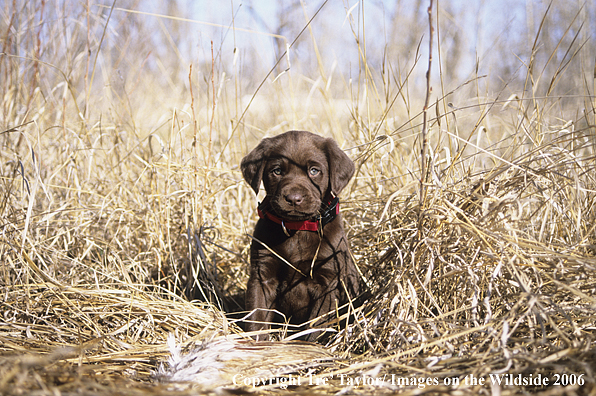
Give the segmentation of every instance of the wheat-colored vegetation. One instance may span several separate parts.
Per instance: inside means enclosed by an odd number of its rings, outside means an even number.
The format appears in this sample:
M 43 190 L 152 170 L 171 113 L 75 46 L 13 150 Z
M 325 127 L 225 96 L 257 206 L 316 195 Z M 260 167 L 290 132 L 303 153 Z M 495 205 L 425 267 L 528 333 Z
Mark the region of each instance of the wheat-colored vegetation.
M 385 25 L 365 19 L 377 4 L 324 4 L 319 10 L 291 1 L 279 10 L 279 29 L 266 37 L 276 48 L 250 46 L 262 26 L 249 31 L 232 28 L 239 4 L 226 4 L 222 12 L 230 26 L 215 28 L 184 20 L 183 3 L 167 2 L 159 16 L 135 13 L 145 2 L 8 1 L 0 6 L 0 387 L 1 395 L 134 395 L 250 392 L 452 394 L 594 394 L 596 390 L 596 156 L 594 4 L 559 1 L 527 5 L 525 27 L 517 20 L 490 39 L 490 49 L 465 60 L 468 11 L 446 1 L 433 5 L 433 57 L 429 108 L 423 121 L 429 38 L 425 1 L 413 10 L 398 8 Z M 257 200 L 237 169 L 241 158 L 263 137 L 291 129 L 305 129 L 335 138 L 357 164 L 356 177 L 342 195 L 342 211 L 353 254 L 372 295 L 346 327 L 329 322 L 336 332 L 322 345 L 286 340 L 288 328 L 277 329 L 271 342 L 253 345 L 238 325 L 247 270 L 247 256 Z M 353 34 L 345 47 L 331 51 L 330 18 L 340 18 Z M 526 379 L 549 378 L 549 385 L 491 385 L 490 374 Z M 267 383 L 255 389 L 245 378 L 290 378 L 303 378 L 300 384 Z M 423 129 L 427 138 L 426 167 L 422 168 L 421 145 Z M 195 43 L 192 37 L 206 39 L 208 46 Z M 564 387 L 551 387 L 557 376 Z M 194 383 L 176 382 L 193 376 Z

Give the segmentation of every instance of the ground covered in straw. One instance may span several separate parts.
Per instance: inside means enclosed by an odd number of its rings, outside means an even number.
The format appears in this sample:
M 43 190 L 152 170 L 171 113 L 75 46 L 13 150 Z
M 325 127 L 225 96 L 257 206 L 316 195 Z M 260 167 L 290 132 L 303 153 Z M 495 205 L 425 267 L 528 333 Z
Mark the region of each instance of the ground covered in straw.
M 260 78 L 250 78 L 239 65 L 212 50 L 209 62 L 184 70 L 181 51 L 170 51 L 177 24 L 161 29 L 158 49 L 135 37 L 149 37 L 150 16 L 127 13 L 111 4 L 94 9 L 78 4 L 44 8 L 45 3 L 14 1 L 2 6 L 0 29 L 0 260 L 0 395 L 68 395 L 321 394 L 579 395 L 596 393 L 596 128 L 592 45 L 584 35 L 581 11 L 557 35 L 555 46 L 541 45 L 549 38 L 541 32 L 554 11 L 545 8 L 531 50 L 512 77 L 495 90 L 478 72 L 448 91 L 443 72 L 434 74 L 428 109 L 423 115 L 425 71 L 418 46 L 403 66 L 368 58 L 354 27 L 362 74 L 354 80 L 326 68 L 318 57 L 318 71 L 273 68 L 249 70 Z M 365 304 L 350 308 L 350 317 L 330 317 L 328 338 L 317 344 L 292 339 L 292 328 L 275 328 L 270 341 L 255 343 L 242 331 L 243 293 L 247 279 L 248 249 L 258 199 L 239 173 L 240 159 L 262 138 L 290 129 L 308 129 L 335 139 L 356 164 L 356 176 L 342 194 L 341 208 L 352 251 L 368 290 Z M 310 31 L 314 53 L 319 57 L 316 32 Z M 555 2 L 553 7 L 561 12 L 569 6 Z M 423 167 L 421 142 L 427 142 Z

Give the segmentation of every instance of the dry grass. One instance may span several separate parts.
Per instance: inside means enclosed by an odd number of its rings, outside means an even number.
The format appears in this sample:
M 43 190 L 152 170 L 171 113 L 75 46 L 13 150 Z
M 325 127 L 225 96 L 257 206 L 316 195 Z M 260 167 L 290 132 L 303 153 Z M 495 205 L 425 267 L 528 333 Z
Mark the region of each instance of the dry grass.
M 0 197 L 1 241 L 0 395 L 61 394 L 130 395 L 220 393 L 253 390 L 252 384 L 235 380 L 262 378 L 301 378 L 301 384 L 259 383 L 259 392 L 335 393 L 466 394 L 591 394 L 595 393 L 596 277 L 596 131 L 592 47 L 581 40 L 580 20 L 571 20 L 552 53 L 540 64 L 541 32 L 536 35 L 531 58 L 522 66 L 526 84 L 511 80 L 495 93 L 482 92 L 482 76 L 475 76 L 447 93 L 444 80 L 429 104 L 427 126 L 422 123 L 423 87 L 415 87 L 411 72 L 421 68 L 415 55 L 404 70 L 377 69 L 361 48 L 362 78 L 358 81 L 325 72 L 320 59 L 317 79 L 291 72 L 268 76 L 248 109 L 246 104 L 260 82 L 241 73 L 239 65 L 221 65 L 214 51 L 213 62 L 168 76 L 167 56 L 149 55 L 145 43 L 135 42 L 149 17 L 84 6 L 52 10 L 49 4 L 4 4 L 0 32 L 0 82 L 3 94 L 0 112 Z M 293 128 L 307 129 L 336 138 L 358 165 L 356 176 L 342 198 L 342 210 L 356 261 L 373 297 L 353 312 L 355 320 L 334 333 L 325 346 L 284 340 L 253 345 L 227 312 L 239 309 L 232 297 L 242 294 L 247 278 L 247 250 L 257 201 L 237 170 L 241 158 L 261 137 Z M 583 381 L 561 388 L 528 385 L 490 386 L 490 374 L 517 375 Z M 426 192 L 420 200 L 420 134 L 424 126 L 428 138 Z M 557 85 L 579 69 L 582 82 L 569 93 Z M 194 383 L 171 382 L 182 377 L 195 379 Z M 484 384 L 469 381 L 470 375 L 487 380 Z M 195 368 L 189 368 L 189 356 L 195 356 Z M 286 329 L 280 329 L 276 337 L 284 339 Z

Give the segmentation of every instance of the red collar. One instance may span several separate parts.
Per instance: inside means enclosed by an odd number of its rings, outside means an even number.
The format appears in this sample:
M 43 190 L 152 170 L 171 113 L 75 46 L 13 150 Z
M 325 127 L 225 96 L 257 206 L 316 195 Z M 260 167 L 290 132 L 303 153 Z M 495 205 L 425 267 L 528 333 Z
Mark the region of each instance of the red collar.
M 287 235 L 287 230 L 302 231 L 313 231 L 315 232 L 319 230 L 319 225 L 323 226 L 334 220 L 339 213 L 339 198 L 335 197 L 327 203 L 326 207 L 321 214 L 311 220 L 295 221 L 287 221 L 273 214 L 266 209 L 270 209 L 269 202 L 269 197 L 266 197 L 262 203 L 257 207 L 258 214 L 261 219 L 267 219 L 277 224 L 281 225 Z

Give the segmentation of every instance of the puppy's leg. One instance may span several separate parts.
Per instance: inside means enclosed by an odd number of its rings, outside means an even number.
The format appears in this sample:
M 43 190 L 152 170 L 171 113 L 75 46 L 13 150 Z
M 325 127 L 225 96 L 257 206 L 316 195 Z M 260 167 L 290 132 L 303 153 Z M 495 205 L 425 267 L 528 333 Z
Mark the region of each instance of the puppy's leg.
M 258 267 L 252 269 L 247 286 L 246 295 L 246 311 L 254 311 L 247 322 L 246 329 L 248 332 L 261 330 L 270 328 L 269 323 L 273 322 L 274 316 L 275 302 L 277 295 L 278 282 L 276 278 L 272 276 L 266 277 L 262 277 Z M 261 336 L 253 336 L 256 340 L 268 338 L 262 334 Z
M 308 320 L 311 321 L 322 315 L 335 311 L 336 306 L 339 302 L 339 294 L 336 288 L 328 288 L 319 298 L 314 301 Z M 308 335 L 306 339 L 307 341 L 314 342 L 323 332 L 313 332 Z M 323 323 L 333 319 L 333 316 L 328 316 L 323 319 L 312 323 L 311 327 L 315 328 Z

